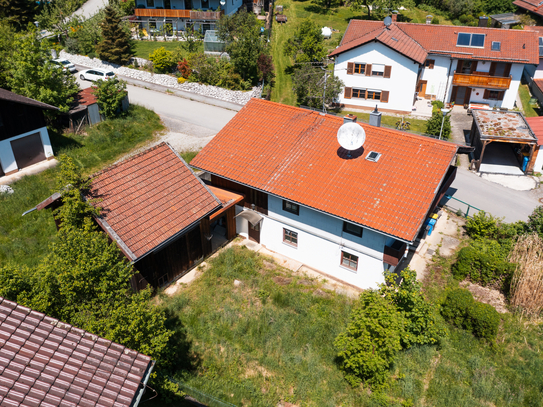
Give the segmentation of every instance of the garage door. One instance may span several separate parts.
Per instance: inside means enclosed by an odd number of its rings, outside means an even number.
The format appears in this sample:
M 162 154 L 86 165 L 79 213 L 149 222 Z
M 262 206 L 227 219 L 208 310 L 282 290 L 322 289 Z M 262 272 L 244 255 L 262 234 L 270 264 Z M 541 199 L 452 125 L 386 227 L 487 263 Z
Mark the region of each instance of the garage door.
M 21 169 L 42 161 L 46 159 L 45 154 L 40 135 L 39 132 L 16 140 L 11 141 L 12 149 L 18 168 Z

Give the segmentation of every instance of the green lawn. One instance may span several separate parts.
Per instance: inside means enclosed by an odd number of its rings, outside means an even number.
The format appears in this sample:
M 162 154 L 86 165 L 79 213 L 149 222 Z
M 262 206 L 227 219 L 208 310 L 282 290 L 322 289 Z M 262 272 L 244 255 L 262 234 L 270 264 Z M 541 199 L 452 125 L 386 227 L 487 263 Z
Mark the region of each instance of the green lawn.
M 408 121 L 410 124 L 410 128 L 408 131 L 413 133 L 420 134 L 425 133 L 427 120 L 422 119 L 418 119 L 405 116 L 403 121 Z M 396 129 L 396 123 L 402 119 L 397 116 L 390 116 L 383 113 L 381 117 L 381 122 L 383 126 Z M 357 112 L 347 111 L 341 111 L 341 115 L 353 114 L 358 117 L 358 119 L 364 122 L 369 122 L 370 113 Z
M 543 325 L 512 314 L 503 315 L 497 342 L 493 347 L 463 330 L 450 327 L 448 336 L 439 347 L 431 346 L 415 347 L 399 353 L 384 391 L 371 393 L 361 388 L 352 388 L 345 381 L 335 362 L 334 338 L 346 327 L 353 300 L 326 290 L 321 283 L 289 271 L 244 248 L 236 247 L 224 251 L 210 262 L 211 266 L 201 277 L 172 297 L 163 297 L 163 304 L 171 314 L 179 316 L 179 335 L 185 336 L 188 349 L 186 357 L 180 359 L 180 366 L 187 366 L 186 359 L 191 359 L 190 369 L 179 369 L 175 377 L 189 394 L 211 406 L 225 406 L 214 399 L 238 406 L 276 406 L 287 402 L 299 406 L 500 406 L 539 406 L 541 401 L 543 377 Z M 457 286 L 450 274 L 451 259 L 444 259 L 436 255 L 430 268 L 425 289 L 429 298 L 437 304 L 445 297 L 447 287 Z M 167 404 L 156 399 L 154 406 Z M 241 286 L 234 286 L 234 279 L 241 281 Z
M 528 85 L 524 84 L 519 84 L 519 96 L 522 102 L 523 112 L 526 117 L 535 117 L 539 116 L 538 110 L 539 105 L 535 106 L 530 105 L 530 100 L 532 97 Z
M 172 52 L 180 52 L 180 55 L 186 56 L 186 52 L 181 46 L 181 42 L 177 41 L 158 41 L 140 40 L 135 41 L 132 49 L 133 55 L 140 58 L 149 59 L 149 55 L 156 49 L 163 47 Z M 200 45 L 198 52 L 203 52 L 203 41 Z
M 23 212 L 33 207 L 52 194 L 55 190 L 55 178 L 59 167 L 35 175 L 27 176 L 11 185 L 15 192 L 11 195 L 0 194 L 0 265 L 9 261 L 34 267 L 47 252 L 49 243 L 56 238 L 56 230 L 50 210 L 36 211 L 22 217 Z M 154 133 L 162 128 L 159 117 L 155 113 L 140 106 L 132 105 L 126 117 L 105 121 L 88 129 L 87 136 L 50 132 L 55 156 L 63 153 L 73 158 L 86 174 L 90 174 L 110 164 L 133 149 L 152 139 Z

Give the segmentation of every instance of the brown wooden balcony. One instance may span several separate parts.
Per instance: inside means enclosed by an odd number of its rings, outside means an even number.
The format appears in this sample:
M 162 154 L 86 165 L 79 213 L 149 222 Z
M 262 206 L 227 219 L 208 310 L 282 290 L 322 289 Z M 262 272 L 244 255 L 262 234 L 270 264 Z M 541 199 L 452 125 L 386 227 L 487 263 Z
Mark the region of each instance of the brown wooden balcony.
M 186 18 L 194 20 L 219 20 L 222 12 L 204 11 L 181 10 L 167 9 L 151 9 L 135 8 L 135 15 L 139 17 L 147 17 L 178 18 Z
M 388 264 L 392 266 L 397 266 L 404 254 L 406 249 L 406 243 L 397 240 L 390 246 L 386 245 L 384 249 L 383 262 Z
M 511 76 L 507 77 L 501 77 L 491 76 L 487 73 L 483 73 L 475 72 L 472 74 L 456 73 L 455 70 L 453 78 L 453 85 L 458 86 L 462 86 L 482 88 L 501 89 L 508 89 L 510 85 L 511 81 Z

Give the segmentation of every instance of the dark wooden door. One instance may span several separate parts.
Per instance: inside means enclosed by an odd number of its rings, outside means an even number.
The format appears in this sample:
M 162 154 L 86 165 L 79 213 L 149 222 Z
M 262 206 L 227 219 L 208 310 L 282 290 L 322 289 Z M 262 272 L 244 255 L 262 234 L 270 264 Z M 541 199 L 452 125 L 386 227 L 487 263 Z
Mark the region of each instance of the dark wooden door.
M 46 159 L 45 154 L 40 135 L 38 132 L 33 134 L 16 140 L 11 141 L 11 146 L 18 168 L 21 169 L 42 161 Z
M 248 221 L 249 230 L 249 234 L 248 232 L 249 238 L 249 239 L 255 241 L 256 243 L 260 243 L 260 222 L 258 223 L 254 226 L 249 222 Z

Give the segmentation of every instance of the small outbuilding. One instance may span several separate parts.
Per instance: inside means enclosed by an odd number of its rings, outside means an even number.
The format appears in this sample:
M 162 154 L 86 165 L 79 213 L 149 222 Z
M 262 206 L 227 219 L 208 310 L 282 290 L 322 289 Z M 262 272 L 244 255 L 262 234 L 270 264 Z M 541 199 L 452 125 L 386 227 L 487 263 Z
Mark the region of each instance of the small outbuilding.
M 537 139 L 525 118 L 520 112 L 506 112 L 495 110 L 473 110 L 473 123 L 470 135 L 471 144 L 475 149 L 471 167 L 480 172 L 511 175 L 522 175 L 532 173 L 536 156 L 535 151 L 538 143 Z

